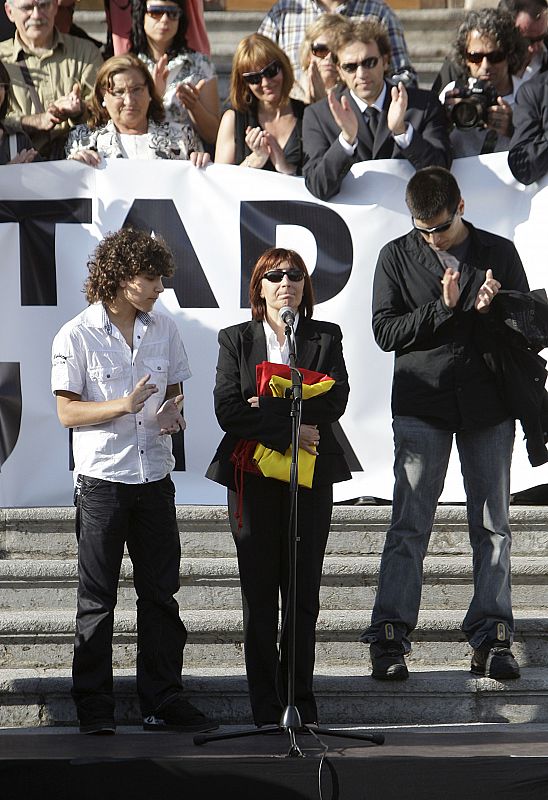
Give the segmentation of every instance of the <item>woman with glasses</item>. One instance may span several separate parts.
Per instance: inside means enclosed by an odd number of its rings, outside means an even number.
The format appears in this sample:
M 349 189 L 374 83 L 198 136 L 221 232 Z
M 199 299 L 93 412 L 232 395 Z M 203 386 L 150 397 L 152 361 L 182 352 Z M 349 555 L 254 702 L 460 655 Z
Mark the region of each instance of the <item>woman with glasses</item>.
M 285 175 L 297 175 L 301 173 L 302 159 L 302 118 L 305 106 L 302 102 L 289 97 L 294 81 L 293 70 L 285 53 L 273 42 L 263 35 L 255 33 L 244 38 L 239 44 L 233 59 L 230 88 L 230 102 L 232 107 L 224 113 L 220 125 L 215 154 L 215 163 L 233 164 L 259 169 L 274 170 Z
M 40 161 L 37 151 L 33 147 L 30 139 L 24 131 L 12 129 L 6 119 L 10 104 L 11 80 L 5 65 L 0 61 L 0 165 L 29 163 L 35 160 Z
M 508 150 L 513 130 L 513 107 L 516 92 L 522 81 L 520 77 L 526 51 L 526 44 L 509 13 L 495 8 L 486 8 L 476 11 L 469 11 L 458 30 L 454 44 L 455 62 L 462 71 L 463 77 L 446 85 L 442 90 L 439 97 L 445 108 L 451 128 L 450 139 L 454 158 Z
M 98 71 L 90 106 L 89 124 L 77 126 L 70 134 L 66 146 L 67 158 L 80 161 L 97 168 L 104 158 L 127 158 L 144 160 L 157 159 L 189 159 L 197 166 L 205 166 L 210 158 L 203 150 L 201 143 L 190 125 L 183 125 L 165 121 L 165 111 L 151 75 L 141 60 L 130 53 L 109 58 Z
M 301 47 L 300 60 L 303 74 L 300 82 L 297 86 L 297 90 L 306 104 L 313 103 L 327 96 L 329 92 L 340 84 L 340 78 L 335 59 L 333 54 L 337 32 L 347 25 L 347 18 L 337 14 L 322 14 L 307 30 Z
M 163 98 L 167 119 L 185 125 L 191 125 L 205 144 L 214 145 L 219 127 L 220 110 L 215 70 L 208 56 L 189 48 L 186 39 L 188 4 L 182 0 L 136 0 L 133 7 L 132 40 L 132 49 L 146 65 L 152 74 L 159 93 Z
M 290 363 L 284 325 L 279 316 L 281 309 L 289 307 L 295 315 L 295 339 L 298 367 L 328 374 L 335 381 L 331 389 L 321 396 L 303 401 L 299 446 L 316 458 L 312 488 L 299 487 L 297 524 L 298 528 L 295 701 L 303 723 L 314 723 L 318 720 L 313 688 L 315 634 L 322 567 L 332 512 L 332 484 L 350 478 L 349 468 L 331 426 L 345 411 L 349 389 L 342 349 L 342 335 L 338 325 L 312 320 L 314 299 L 310 277 L 301 256 L 293 250 L 272 247 L 260 256 L 251 275 L 249 290 L 252 320 L 220 331 L 216 383 L 214 392 L 215 410 L 219 424 L 225 433 L 206 475 L 211 479 L 228 487 L 229 520 L 237 550 L 243 607 L 245 660 L 253 717 L 257 726 L 279 722 L 287 701 L 287 630 L 282 633 L 280 663 L 277 646 L 279 617 L 278 598 L 281 592 L 283 621 L 287 609 L 290 503 L 288 483 L 246 472 L 241 485 L 233 460 L 235 448 L 247 441 L 257 441 L 283 454 L 291 443 L 290 399 L 260 396 L 256 383 L 256 366 L 264 361 L 285 364 Z

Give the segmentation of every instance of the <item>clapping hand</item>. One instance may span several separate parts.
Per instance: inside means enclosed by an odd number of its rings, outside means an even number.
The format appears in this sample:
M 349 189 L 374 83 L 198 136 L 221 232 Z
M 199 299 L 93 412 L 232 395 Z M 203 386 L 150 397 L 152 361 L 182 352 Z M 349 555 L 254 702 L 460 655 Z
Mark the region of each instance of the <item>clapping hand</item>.
M 160 435 L 173 434 L 186 429 L 186 423 L 179 410 L 178 404 L 184 400 L 184 395 L 178 395 L 165 401 L 157 412 L 156 416 L 160 429 Z

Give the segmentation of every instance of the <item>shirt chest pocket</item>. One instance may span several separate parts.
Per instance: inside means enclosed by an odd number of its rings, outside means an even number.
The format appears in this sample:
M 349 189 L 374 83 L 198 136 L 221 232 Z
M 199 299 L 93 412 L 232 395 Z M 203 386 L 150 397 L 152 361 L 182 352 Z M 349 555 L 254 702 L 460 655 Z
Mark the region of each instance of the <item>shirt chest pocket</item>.
M 152 357 L 148 357 L 143 360 L 143 366 L 145 374 L 150 374 L 150 383 L 156 385 L 158 392 L 159 405 L 163 402 L 167 386 L 168 376 L 168 359 Z
M 100 401 L 116 399 L 124 396 L 124 387 L 123 368 L 120 366 L 109 365 L 105 366 L 90 368 L 88 372 L 90 383 L 91 392 L 95 400 Z

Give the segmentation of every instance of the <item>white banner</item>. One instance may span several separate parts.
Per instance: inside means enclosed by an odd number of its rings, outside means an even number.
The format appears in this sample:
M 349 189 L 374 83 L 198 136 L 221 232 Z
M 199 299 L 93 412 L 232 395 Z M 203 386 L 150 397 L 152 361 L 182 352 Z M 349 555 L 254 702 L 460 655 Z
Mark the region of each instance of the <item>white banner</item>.
M 174 472 L 178 503 L 224 503 L 226 490 L 202 477 L 222 435 L 214 417 L 213 400 L 218 329 L 250 318 L 245 301 L 249 271 L 260 252 L 273 244 L 299 250 L 311 271 L 318 302 L 314 316 L 341 324 L 351 388 L 349 404 L 341 423 L 354 454 L 353 480 L 334 487 L 337 501 L 367 494 L 390 499 L 392 492 L 392 445 L 390 403 L 392 355 L 380 352 L 372 339 L 370 314 L 372 278 L 379 249 L 385 242 L 408 231 L 410 223 L 403 192 L 413 169 L 404 161 L 368 162 L 355 166 L 334 203 L 321 203 L 305 190 L 303 179 L 284 177 L 271 173 L 220 165 L 198 171 L 186 162 L 142 162 L 114 160 L 98 171 L 74 162 L 4 167 L 0 192 L 0 244 L 3 305 L 0 333 L 0 506 L 70 505 L 72 494 L 68 434 L 57 421 L 54 397 L 49 393 L 51 341 L 60 326 L 86 306 L 82 290 L 88 256 L 105 233 L 129 224 L 162 234 L 175 252 L 178 274 L 158 302 L 179 323 L 194 375 L 185 386 L 185 471 Z M 465 217 L 476 225 L 514 239 L 526 267 L 532 289 L 548 286 L 543 228 L 548 218 L 548 192 L 536 186 L 525 188 L 513 180 L 503 154 L 458 160 L 453 168 L 466 203 Z M 530 469 L 518 427 L 511 489 L 515 491 L 548 482 L 548 466 Z M 463 491 L 457 459 L 452 459 L 442 500 L 462 501 Z

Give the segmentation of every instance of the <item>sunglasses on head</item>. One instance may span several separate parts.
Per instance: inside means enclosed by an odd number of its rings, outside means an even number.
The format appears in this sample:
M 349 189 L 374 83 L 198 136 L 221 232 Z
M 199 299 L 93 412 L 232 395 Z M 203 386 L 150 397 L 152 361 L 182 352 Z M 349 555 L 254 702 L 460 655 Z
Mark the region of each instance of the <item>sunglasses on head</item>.
M 301 270 L 294 268 L 286 271 L 279 269 L 272 270 L 265 273 L 262 278 L 274 283 L 280 283 L 286 275 L 291 282 L 298 282 L 304 279 L 304 274 Z
M 364 59 L 359 62 L 353 62 L 345 63 L 341 64 L 341 69 L 346 72 L 350 74 L 356 73 L 358 68 L 361 67 L 365 69 L 374 69 L 377 65 L 380 59 L 380 58 L 376 56 L 372 56 Z
M 275 77 L 281 71 L 281 64 L 276 59 L 259 71 L 242 73 L 242 76 L 245 82 L 250 85 L 259 85 L 264 77 L 268 79 Z
M 484 52 L 466 52 L 466 60 L 474 64 L 481 64 L 484 58 L 491 64 L 495 64 L 500 63 L 506 59 L 506 53 L 501 50 L 494 50 L 496 51 Z
M 412 218 L 412 222 L 414 229 L 421 233 L 426 235 L 430 235 L 438 233 L 442 233 L 448 230 L 452 225 L 458 210 L 457 208 L 453 213 L 448 221 L 439 225 L 428 228 L 420 227 L 416 225 L 415 218 Z
M 146 11 L 147 14 L 154 19 L 159 20 L 165 15 L 172 21 L 179 19 L 182 10 L 177 6 L 172 5 L 168 6 L 156 5 L 148 5 Z
M 313 55 L 317 57 L 322 59 L 328 56 L 331 52 L 330 48 L 326 44 L 318 42 L 316 42 L 311 45 L 311 51 Z

